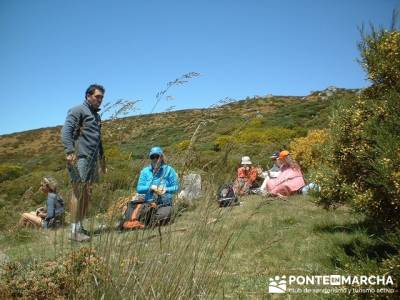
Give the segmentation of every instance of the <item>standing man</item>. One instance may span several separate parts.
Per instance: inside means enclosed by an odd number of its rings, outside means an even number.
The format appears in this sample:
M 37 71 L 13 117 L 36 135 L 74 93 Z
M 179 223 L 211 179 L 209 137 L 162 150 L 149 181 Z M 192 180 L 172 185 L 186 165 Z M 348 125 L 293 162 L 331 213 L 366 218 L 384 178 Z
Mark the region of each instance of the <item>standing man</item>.
M 106 171 L 105 160 L 101 137 L 101 120 L 98 112 L 104 96 L 105 90 L 102 85 L 93 84 L 88 87 L 85 94 L 85 99 L 84 103 L 69 110 L 62 131 L 62 141 L 66 155 L 67 167 L 73 188 L 70 205 L 71 213 L 71 234 L 69 238 L 75 241 L 82 242 L 90 239 L 88 233 L 83 227 L 83 220 L 87 213 L 91 192 L 92 183 L 98 180 L 98 171 L 97 162 L 100 161 L 100 165 L 103 175 Z

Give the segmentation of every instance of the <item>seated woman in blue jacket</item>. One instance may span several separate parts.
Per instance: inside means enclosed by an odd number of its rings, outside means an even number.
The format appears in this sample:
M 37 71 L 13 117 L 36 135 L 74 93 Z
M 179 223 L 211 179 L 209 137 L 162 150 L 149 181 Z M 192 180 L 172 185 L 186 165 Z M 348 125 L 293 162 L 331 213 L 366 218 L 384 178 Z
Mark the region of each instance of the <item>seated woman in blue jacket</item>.
M 136 190 L 139 195 L 135 198 L 139 198 L 143 199 L 144 203 L 148 203 L 149 210 L 146 223 L 149 223 L 149 218 L 152 222 L 164 224 L 170 220 L 172 213 L 172 206 L 173 196 L 179 189 L 179 180 L 176 172 L 173 167 L 165 163 L 165 157 L 163 151 L 160 147 L 154 147 L 150 149 L 149 157 L 152 163 L 141 170 Z

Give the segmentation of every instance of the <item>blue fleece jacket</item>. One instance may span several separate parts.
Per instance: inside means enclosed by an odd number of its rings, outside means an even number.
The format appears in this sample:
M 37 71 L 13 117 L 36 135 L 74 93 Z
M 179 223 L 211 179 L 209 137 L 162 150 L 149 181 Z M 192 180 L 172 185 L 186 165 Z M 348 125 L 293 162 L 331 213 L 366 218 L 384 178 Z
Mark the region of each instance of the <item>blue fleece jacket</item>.
M 163 163 L 158 171 L 155 175 L 151 165 L 144 167 L 140 173 L 140 174 L 136 190 L 140 194 L 145 194 L 145 201 L 149 202 L 153 201 L 155 197 L 154 192 L 149 188 L 154 185 L 165 188 L 166 192 L 161 198 L 161 203 L 158 204 L 172 205 L 172 200 L 173 194 L 179 190 L 179 180 L 176 172 L 173 167 Z
M 97 158 L 98 156 L 103 157 L 103 149 L 101 137 L 101 120 L 97 110 L 92 107 L 86 100 L 82 105 L 76 106 L 69 110 L 67 115 L 66 120 L 61 132 L 62 136 L 62 141 L 65 153 L 68 154 L 75 152 L 78 157 Z

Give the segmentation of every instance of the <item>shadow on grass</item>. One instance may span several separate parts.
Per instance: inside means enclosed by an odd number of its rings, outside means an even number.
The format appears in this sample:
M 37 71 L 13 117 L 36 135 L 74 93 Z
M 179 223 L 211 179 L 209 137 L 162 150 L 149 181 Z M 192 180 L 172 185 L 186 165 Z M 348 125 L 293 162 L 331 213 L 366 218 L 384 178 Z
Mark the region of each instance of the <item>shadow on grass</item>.
M 383 236 L 387 233 L 384 228 L 375 222 L 371 220 L 363 220 L 356 222 L 352 222 L 341 224 L 336 223 L 322 224 L 317 224 L 313 227 L 313 231 L 319 233 L 317 232 L 326 233 L 351 233 L 364 232 L 369 235 L 376 236 Z
M 372 260 L 380 263 L 394 255 L 399 255 L 400 244 L 391 237 L 392 233 L 386 230 L 381 226 L 371 220 L 361 220 L 363 221 L 340 224 L 318 224 L 313 228 L 314 232 L 330 234 L 343 233 L 348 234 L 350 239 L 345 242 L 341 241 L 342 242 L 337 241 L 335 245 L 339 251 L 337 256 L 333 256 L 331 260 L 332 265 L 339 267 L 343 267 L 343 258 L 348 258 L 344 261 L 363 261 Z
M 386 260 L 399 255 L 399 246 L 391 244 L 382 240 L 363 240 L 356 238 L 348 243 L 338 243 L 330 259 L 332 266 L 342 269 L 352 269 L 354 264 L 363 265 L 366 270 L 372 267 L 369 262 L 373 261 L 374 266 L 371 272 L 378 270 L 376 263 L 380 265 Z
M 398 254 L 398 249 L 393 245 L 382 240 L 377 240 L 373 239 L 366 241 L 361 240 L 356 238 L 349 243 L 342 244 L 341 246 L 346 254 L 347 255 L 352 257 L 361 258 L 366 258 L 380 262 L 388 258 L 393 255 Z

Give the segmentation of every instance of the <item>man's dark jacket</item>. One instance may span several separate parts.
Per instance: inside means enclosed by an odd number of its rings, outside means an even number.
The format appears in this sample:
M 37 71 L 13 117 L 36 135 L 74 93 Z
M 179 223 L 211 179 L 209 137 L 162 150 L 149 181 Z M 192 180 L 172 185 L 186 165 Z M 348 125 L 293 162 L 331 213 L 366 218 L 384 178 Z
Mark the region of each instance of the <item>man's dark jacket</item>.
M 62 138 L 62 142 L 64 146 L 64 150 L 66 154 L 74 153 L 75 152 L 78 158 L 84 157 L 93 159 L 102 158 L 104 155 L 101 136 L 101 120 L 97 110 L 92 107 L 86 100 L 82 105 L 79 105 L 70 109 L 67 115 L 66 120 L 61 132 Z

